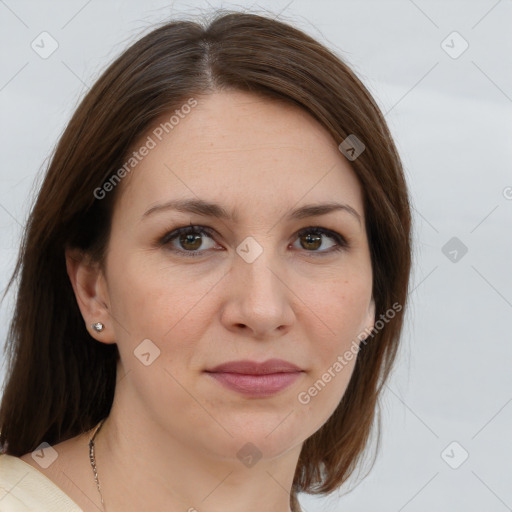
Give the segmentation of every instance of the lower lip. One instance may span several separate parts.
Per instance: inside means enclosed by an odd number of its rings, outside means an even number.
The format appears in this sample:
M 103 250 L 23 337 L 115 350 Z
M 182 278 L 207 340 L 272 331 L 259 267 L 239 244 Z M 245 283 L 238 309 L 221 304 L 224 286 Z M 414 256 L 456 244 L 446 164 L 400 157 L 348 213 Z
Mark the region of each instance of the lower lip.
M 256 397 L 261 397 L 270 396 L 284 389 L 292 384 L 300 376 L 302 372 L 277 373 L 273 374 L 257 375 L 251 375 L 234 373 L 220 372 L 218 373 L 206 372 L 212 377 L 226 387 L 245 395 Z

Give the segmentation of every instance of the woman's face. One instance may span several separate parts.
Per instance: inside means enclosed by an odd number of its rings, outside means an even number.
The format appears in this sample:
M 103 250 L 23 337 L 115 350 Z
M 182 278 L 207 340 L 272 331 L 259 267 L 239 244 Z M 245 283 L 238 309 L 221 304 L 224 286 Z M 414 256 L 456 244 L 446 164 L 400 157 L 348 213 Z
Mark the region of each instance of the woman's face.
M 224 92 L 198 98 L 196 107 L 184 110 L 168 134 L 156 125 L 133 147 L 152 146 L 119 185 L 121 194 L 116 202 L 101 292 L 111 316 L 109 328 L 120 351 L 123 379 L 115 393 L 125 393 L 137 421 L 149 421 L 185 445 L 219 457 L 233 458 L 250 441 L 268 459 L 299 446 L 328 420 L 343 396 L 356 361 L 343 356 L 359 342 L 361 333 L 373 327 L 372 270 L 365 228 L 362 191 L 355 174 L 327 132 L 302 110 L 241 92 Z M 224 385 L 221 376 L 206 372 L 219 365 L 241 359 L 262 362 L 275 358 L 287 361 L 303 370 L 290 376 L 287 388 L 265 388 L 262 377 L 230 377 L 241 385 L 248 384 L 245 392 Z M 209 210 L 228 212 L 226 218 L 164 206 L 174 201 L 199 201 L 219 205 Z M 316 216 L 312 210 L 293 217 L 292 212 L 307 205 L 321 205 L 336 202 L 347 206 Z M 191 225 L 199 226 L 181 235 L 172 232 Z M 168 121 L 173 112 L 162 117 L 162 122 Z M 282 375 L 272 381 L 282 384 Z M 313 227 L 325 232 L 304 229 Z

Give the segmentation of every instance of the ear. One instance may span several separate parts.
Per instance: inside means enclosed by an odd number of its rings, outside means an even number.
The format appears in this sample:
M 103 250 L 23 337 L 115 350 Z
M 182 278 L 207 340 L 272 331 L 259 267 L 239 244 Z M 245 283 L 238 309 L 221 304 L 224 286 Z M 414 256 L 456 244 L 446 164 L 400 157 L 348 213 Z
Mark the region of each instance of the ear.
M 70 248 L 66 248 L 65 253 L 66 265 L 67 273 L 71 282 L 78 305 L 86 325 L 86 329 L 92 337 L 98 341 L 105 343 L 115 343 L 113 327 L 108 305 L 109 303 L 108 290 L 106 284 L 105 278 L 101 269 L 99 263 L 92 261 L 90 257 L 78 249 Z M 100 321 L 104 326 L 103 330 L 99 332 L 92 328 L 92 325 Z

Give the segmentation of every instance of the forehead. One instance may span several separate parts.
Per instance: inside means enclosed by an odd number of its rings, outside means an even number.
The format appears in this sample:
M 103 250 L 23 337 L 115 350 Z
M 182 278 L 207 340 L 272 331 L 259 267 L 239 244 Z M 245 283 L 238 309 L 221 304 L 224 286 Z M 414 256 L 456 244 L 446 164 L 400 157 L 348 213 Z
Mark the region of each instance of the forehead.
M 151 206 L 171 199 L 196 197 L 223 203 L 241 212 L 268 207 L 282 209 L 304 202 L 345 200 L 362 213 L 362 200 L 359 182 L 350 165 L 341 154 L 335 141 L 317 120 L 298 107 L 243 92 L 229 91 L 194 98 L 198 103 L 192 108 L 177 109 L 160 117 L 132 148 L 135 152 L 144 145 L 151 146 L 122 184 L 120 207 L 141 215 Z

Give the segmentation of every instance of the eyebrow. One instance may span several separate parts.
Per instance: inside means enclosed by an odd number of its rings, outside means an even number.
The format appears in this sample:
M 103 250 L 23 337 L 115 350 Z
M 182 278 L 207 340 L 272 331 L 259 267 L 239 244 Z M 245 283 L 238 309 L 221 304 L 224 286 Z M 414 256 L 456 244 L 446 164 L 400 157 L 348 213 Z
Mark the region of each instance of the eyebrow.
M 160 204 L 155 205 L 148 209 L 142 216 L 142 220 L 155 213 L 170 210 L 174 210 L 186 213 L 193 213 L 198 215 L 211 217 L 238 222 L 239 216 L 236 210 L 230 213 L 220 205 L 215 203 L 199 199 L 182 199 L 180 200 L 173 200 Z M 324 215 L 336 211 L 343 211 L 348 213 L 357 219 L 361 225 L 361 216 L 354 208 L 347 204 L 335 202 L 329 202 L 318 204 L 308 204 L 291 211 L 286 217 L 287 220 L 297 220 L 305 218 Z

